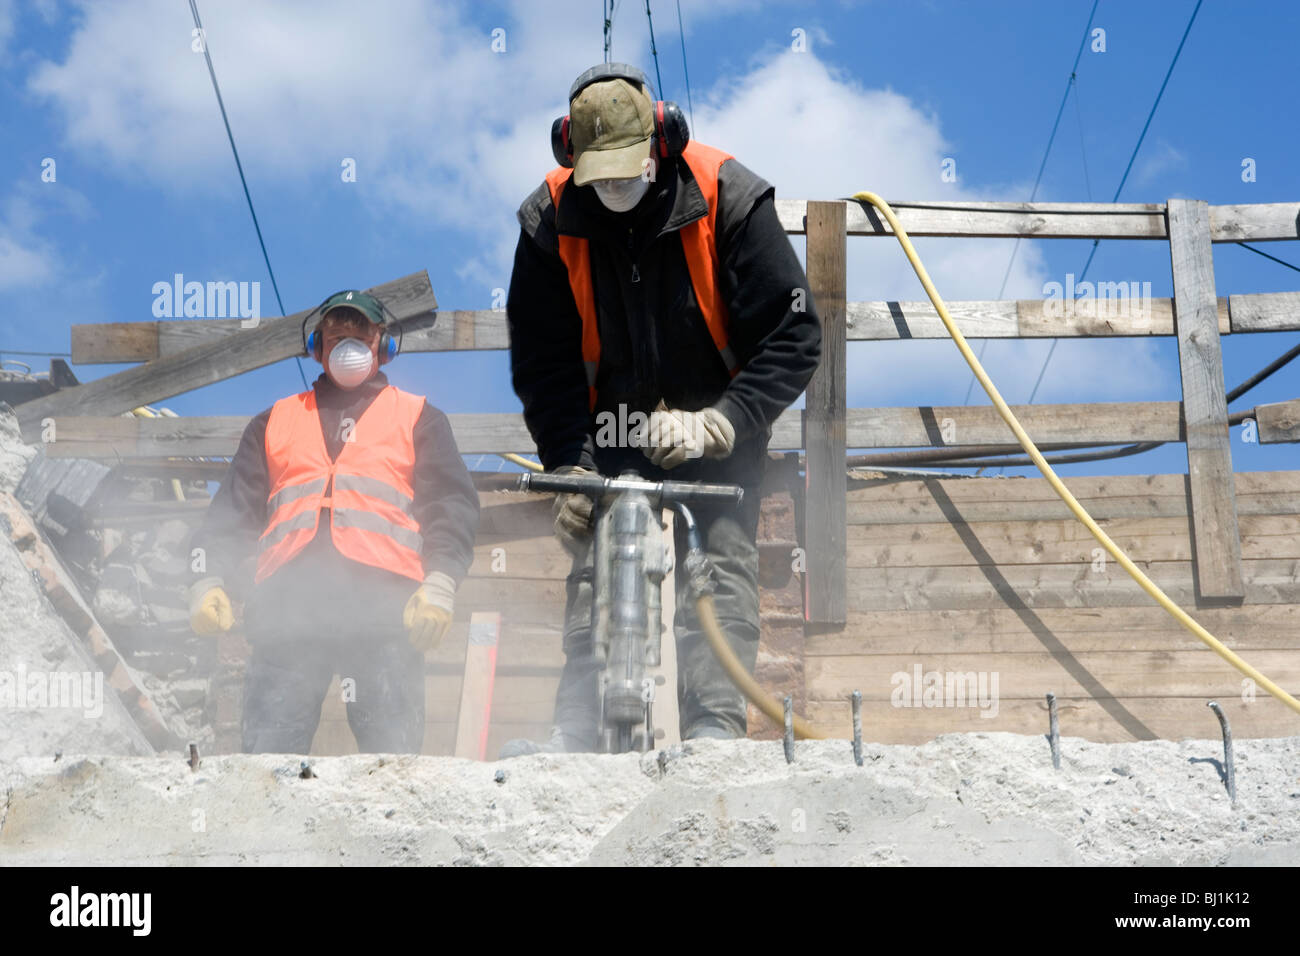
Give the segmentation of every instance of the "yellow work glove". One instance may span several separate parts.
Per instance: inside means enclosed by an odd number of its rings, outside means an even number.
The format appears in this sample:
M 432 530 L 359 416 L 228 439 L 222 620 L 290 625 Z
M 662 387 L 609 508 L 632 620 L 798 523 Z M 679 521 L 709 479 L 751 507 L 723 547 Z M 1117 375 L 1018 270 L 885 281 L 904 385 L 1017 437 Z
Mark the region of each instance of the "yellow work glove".
M 233 627 L 234 619 L 231 603 L 220 578 L 207 578 L 201 580 L 190 588 L 190 624 L 195 633 L 202 635 L 211 635 L 229 631 Z
M 671 469 L 692 458 L 724 458 L 732 452 L 735 442 L 735 429 L 724 414 L 714 407 L 708 407 L 694 412 L 677 409 L 667 409 L 661 401 L 659 406 L 650 416 L 646 425 L 643 452 L 656 466 Z
M 403 611 L 403 623 L 408 632 L 409 641 L 415 650 L 425 652 L 437 646 L 445 635 L 452 621 L 456 586 L 452 577 L 440 572 L 430 572 L 423 583 L 408 600 Z
M 570 554 L 577 554 L 591 533 L 591 521 L 593 509 L 593 501 L 587 494 L 557 494 L 553 507 L 554 530 L 557 537 Z M 555 470 L 555 474 L 595 475 L 592 470 L 579 466 L 565 466 Z

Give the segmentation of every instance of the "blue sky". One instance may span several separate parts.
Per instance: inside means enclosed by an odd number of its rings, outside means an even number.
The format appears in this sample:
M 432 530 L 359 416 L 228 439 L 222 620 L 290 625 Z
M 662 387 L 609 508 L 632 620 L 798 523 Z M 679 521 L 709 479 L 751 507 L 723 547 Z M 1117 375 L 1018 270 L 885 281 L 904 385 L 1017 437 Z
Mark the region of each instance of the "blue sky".
M 344 286 L 364 287 L 427 268 L 443 308 L 487 308 L 508 283 L 517 205 L 551 166 L 548 135 L 573 76 L 604 57 L 597 2 L 299 4 L 206 1 L 200 4 L 213 58 L 285 306 L 293 312 Z M 201 54 L 192 52 L 190 11 L 186 2 L 0 2 L 0 294 L 0 349 L 65 351 L 72 323 L 150 320 L 154 284 L 180 273 L 193 280 L 261 281 L 263 314 L 275 314 L 274 300 Z M 895 200 L 1027 200 L 1092 2 L 770 2 L 681 0 L 695 133 L 768 178 L 785 198 L 836 198 L 867 188 Z M 1184 196 L 1222 203 L 1295 201 L 1300 194 L 1300 131 L 1294 121 L 1294 48 L 1300 15 L 1294 3 L 1207 0 L 1198 17 L 1119 201 L 1154 202 Z M 1037 197 L 1041 201 L 1110 201 L 1196 0 L 1100 1 L 1094 25 L 1105 29 L 1105 53 L 1086 50 Z M 1177 400 L 1180 390 L 1175 342 L 1168 339 L 1063 340 L 1054 357 L 1037 402 Z M 962 404 L 970 376 L 951 342 L 854 343 L 850 348 L 850 403 L 857 406 Z M 505 352 L 406 356 L 389 368 L 394 381 L 451 412 L 516 411 Z M 930 239 L 917 244 L 943 296 L 954 299 L 996 299 L 1011 252 L 1011 241 Z M 291 360 L 163 403 L 181 414 L 254 414 L 302 385 Z M 923 294 L 892 239 L 850 239 L 850 299 L 923 299 Z M 1003 297 L 1038 298 L 1044 284 L 1083 270 L 1089 241 L 1022 242 Z M 1091 280 L 1151 281 L 1153 296 L 1171 295 L 1167 243 L 1103 241 L 1088 272 Z M 1297 290 L 1300 275 L 1231 245 L 1215 245 L 1217 294 Z M 989 372 L 1012 404 L 1027 401 L 1049 343 L 993 340 L 984 352 Z M 687 101 L 675 2 L 651 3 L 665 98 Z M 1230 387 L 1300 339 L 1295 332 L 1224 339 L 1226 377 Z M 613 54 L 653 70 L 643 4 L 620 0 L 613 23 Z M 1168 446 L 1141 457 L 1061 468 L 1064 474 L 1183 472 L 1184 447 Z M 1300 468 L 1295 446 L 1251 446 L 1236 436 L 1232 450 L 1238 471 Z M 1297 397 L 1296 371 L 1288 368 L 1232 407 Z M 1265 250 L 1300 265 L 1300 242 L 1275 242 Z M 948 156 L 956 161 L 957 182 L 943 182 L 939 164 Z M 342 182 L 342 159 L 356 159 L 357 182 Z M 80 366 L 83 381 L 117 370 L 111 366 Z M 57 181 L 41 182 L 42 159 L 56 160 Z M 1240 178 L 1245 156 L 1257 162 L 1256 182 Z M 505 52 L 493 52 L 493 30 L 504 30 Z

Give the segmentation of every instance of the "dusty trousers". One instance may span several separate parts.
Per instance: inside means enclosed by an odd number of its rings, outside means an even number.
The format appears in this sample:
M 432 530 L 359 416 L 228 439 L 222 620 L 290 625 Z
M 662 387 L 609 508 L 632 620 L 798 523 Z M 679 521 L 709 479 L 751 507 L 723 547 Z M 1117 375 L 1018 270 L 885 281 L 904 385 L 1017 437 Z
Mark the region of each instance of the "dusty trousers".
M 243 751 L 247 753 L 308 753 L 319 722 L 323 700 L 336 673 L 340 678 L 349 724 L 361 753 L 418 753 L 422 750 L 425 710 L 424 657 L 402 637 L 374 640 L 337 632 L 324 638 L 294 639 L 279 635 L 260 639 L 251 634 L 253 649 L 245 678 L 242 732 Z
M 703 535 L 705 549 L 714 567 L 714 600 L 720 627 L 741 663 L 751 672 L 756 661 L 759 637 L 757 521 L 760 501 L 756 489 L 748 491 L 741 506 L 696 506 L 691 509 Z M 747 728 L 745 700 L 719 665 L 701 629 L 682 569 L 687 548 L 681 520 L 675 521 L 676 611 L 673 626 L 677 652 L 679 716 L 682 740 L 698 737 L 745 737 Z M 575 557 L 567 582 L 564 645 L 566 659 L 557 693 L 554 724 L 563 733 L 566 750 L 587 752 L 596 750 L 599 715 L 599 663 L 594 659 L 591 624 L 594 593 L 593 548 L 589 544 Z

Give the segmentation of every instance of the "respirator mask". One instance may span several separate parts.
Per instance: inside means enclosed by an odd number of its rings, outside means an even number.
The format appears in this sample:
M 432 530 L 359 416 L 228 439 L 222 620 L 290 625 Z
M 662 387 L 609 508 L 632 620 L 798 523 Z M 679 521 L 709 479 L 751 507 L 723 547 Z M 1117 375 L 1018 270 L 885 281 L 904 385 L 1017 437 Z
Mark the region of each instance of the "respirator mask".
M 601 180 L 592 183 L 592 187 L 603 205 L 612 212 L 620 213 L 629 211 L 637 205 L 649 189 L 649 181 L 639 176 L 631 179 Z
M 328 369 L 330 376 L 336 384 L 345 389 L 354 388 L 368 379 L 374 367 L 374 356 L 370 348 L 363 342 L 354 338 L 345 338 L 335 345 L 328 356 Z

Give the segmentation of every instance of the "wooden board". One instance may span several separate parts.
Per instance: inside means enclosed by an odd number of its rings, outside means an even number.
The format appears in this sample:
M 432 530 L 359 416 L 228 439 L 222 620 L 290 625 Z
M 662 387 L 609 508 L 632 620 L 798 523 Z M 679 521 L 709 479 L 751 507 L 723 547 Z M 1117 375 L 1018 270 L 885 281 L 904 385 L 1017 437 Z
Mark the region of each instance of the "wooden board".
M 501 626 L 501 614 L 484 611 L 473 613 L 471 617 L 456 732 L 455 756 L 477 760 L 485 760 L 493 702 L 493 691 L 496 672 L 498 642 Z
M 1240 545 L 1215 290 L 1208 203 L 1197 200 L 1171 199 L 1168 203 L 1168 217 L 1189 474 L 1196 552 L 1196 573 L 1200 594 L 1210 600 L 1239 600 L 1244 596 Z
M 808 635 L 805 644 L 806 656 L 973 653 L 1152 651 L 1203 650 L 1205 645 L 1153 602 L 1147 606 L 1107 608 L 1034 608 L 1031 613 L 1005 608 L 850 612 L 844 631 Z M 1198 609 L 1193 616 L 1223 643 L 1248 657 L 1248 651 L 1300 646 L 1300 606 L 1290 604 Z
M 1115 561 L 1108 561 L 1101 571 L 1090 563 L 918 568 L 848 568 L 848 605 L 851 611 L 964 608 L 1113 607 L 1140 606 L 1155 602 Z M 1243 561 L 1244 597 L 1249 604 L 1300 603 L 1300 559 L 1285 558 Z M 1187 609 L 1201 604 L 1192 561 L 1135 561 L 1139 568 L 1176 603 Z
M 1016 202 L 924 202 L 888 200 L 909 236 L 1166 239 L 1165 204 Z M 1209 206 L 1210 238 L 1212 242 L 1287 240 L 1299 238 L 1300 202 Z M 848 206 L 847 227 L 849 235 L 886 236 L 893 232 L 875 208 L 856 201 Z M 807 200 L 775 200 L 775 206 L 784 229 L 790 234 L 804 234 Z
M 241 374 L 302 353 L 301 326 L 312 310 L 304 310 L 288 317 L 263 319 L 256 326 L 157 360 L 22 404 L 18 411 L 22 432 L 28 441 L 39 441 L 41 421 L 51 417 L 87 414 L 113 415 Z M 382 299 L 399 320 L 431 321 L 431 310 L 436 308 L 436 300 L 426 272 L 422 272 L 367 290 Z
M 849 567 L 925 567 L 938 565 L 1084 563 L 1099 559 L 1112 560 L 1084 525 L 1072 519 L 1060 521 L 1002 521 L 931 525 L 922 533 L 919 528 L 903 524 L 851 525 L 848 530 Z M 1107 535 L 1137 561 L 1193 559 L 1189 522 L 1183 517 L 1139 519 L 1107 519 L 1100 522 Z M 1243 515 L 1240 520 L 1243 558 L 1300 557 L 1300 515 Z
M 942 675 L 954 675 L 951 702 L 956 702 L 959 687 L 969 699 L 971 684 L 955 675 L 986 674 L 981 694 L 984 698 L 1040 700 L 1048 690 L 1065 697 L 1110 698 L 1145 697 L 1188 697 L 1241 699 L 1244 677 L 1234 668 L 1208 649 L 1181 651 L 1134 651 L 929 654 L 922 658 L 915 655 L 811 656 L 804 667 L 809 700 L 847 700 L 854 689 L 861 692 L 864 700 L 889 701 L 900 697 L 912 705 L 921 696 L 925 673 L 937 672 Z M 1294 648 L 1252 651 L 1251 663 L 1284 688 L 1300 689 L 1300 657 Z M 1292 718 L 1300 732 L 1300 716 Z M 923 678 L 919 685 L 916 677 L 918 667 Z M 1256 698 L 1268 696 L 1261 689 Z
M 845 581 L 846 421 L 846 350 L 845 303 L 846 269 L 845 204 L 841 202 L 810 202 L 807 206 L 807 278 L 822 325 L 822 360 L 808 387 L 804 417 L 804 432 L 807 448 L 804 540 L 806 544 L 805 611 L 808 622 L 843 623 L 846 611 Z
M 1094 299 L 962 300 L 946 302 L 951 317 L 967 338 L 1058 337 L 1128 337 L 1174 335 L 1172 298 L 1128 298 L 1131 289 L 1103 283 Z M 72 360 L 77 364 L 141 362 L 172 355 L 201 343 L 216 341 L 243 330 L 238 319 L 193 319 L 146 322 L 76 324 L 72 326 Z M 927 301 L 855 301 L 846 303 L 846 338 L 851 341 L 950 338 L 931 302 Z M 490 310 L 440 311 L 436 323 L 404 332 L 403 353 L 509 349 L 505 312 Z M 1218 298 L 1219 333 L 1293 330 L 1300 327 L 1300 293 L 1261 293 Z
M 1259 405 L 1255 409 L 1255 416 L 1258 429 L 1258 441 L 1262 444 L 1300 442 L 1300 399 L 1294 399 L 1289 401 Z
M 1071 737 L 1100 742 L 1124 742 L 1153 739 L 1206 741 L 1203 758 L 1222 760 L 1218 723 L 1204 696 L 1176 697 L 1132 697 L 1121 700 L 1063 697 L 1058 694 L 1058 711 L 1064 763 L 1069 766 Z M 1041 736 L 1043 767 L 1050 766 L 1047 704 L 1041 699 L 1002 699 L 995 718 L 982 718 L 979 708 L 900 708 L 887 701 L 863 701 L 862 708 L 863 739 L 870 742 L 915 745 L 927 742 L 941 734 L 1002 732 Z M 1296 735 L 1297 716 L 1278 701 L 1260 695 L 1250 704 L 1235 697 L 1221 701 L 1232 727 L 1239 753 L 1249 753 L 1249 739 Z M 850 709 L 848 701 L 809 701 L 805 715 L 821 728 L 838 737 L 848 738 L 851 732 Z

